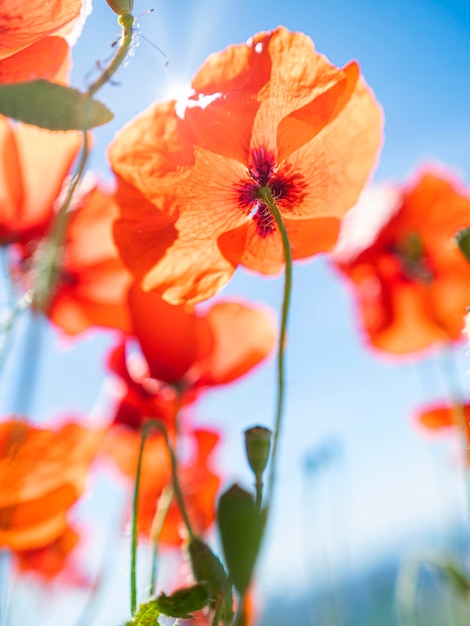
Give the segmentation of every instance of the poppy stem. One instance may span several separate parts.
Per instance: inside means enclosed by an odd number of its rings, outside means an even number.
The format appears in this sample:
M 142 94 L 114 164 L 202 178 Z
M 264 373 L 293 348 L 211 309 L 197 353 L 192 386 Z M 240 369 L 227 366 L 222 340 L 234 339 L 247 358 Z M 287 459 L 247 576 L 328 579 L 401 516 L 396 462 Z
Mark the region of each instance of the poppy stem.
M 267 488 L 266 508 L 268 509 L 272 501 L 275 478 L 278 447 L 278 442 L 281 430 L 284 404 L 285 386 L 285 354 L 286 334 L 290 305 L 292 286 L 292 269 L 293 269 L 291 248 L 288 234 L 283 221 L 282 216 L 274 200 L 271 189 L 267 186 L 258 188 L 258 198 L 268 207 L 280 233 L 283 248 L 285 264 L 285 278 L 280 331 L 278 349 L 278 381 L 277 404 L 274 430 L 273 434 L 271 460 Z
M 33 310 L 41 310 L 47 313 L 51 302 L 59 275 L 58 269 L 61 264 L 62 245 L 64 241 L 68 225 L 70 214 L 69 210 L 76 190 L 85 170 L 89 154 L 89 144 L 87 131 L 83 131 L 83 144 L 76 170 L 68 187 L 65 198 L 58 211 L 50 232 L 48 236 L 38 248 L 33 273 L 33 291 L 31 301 Z
M 167 514 L 174 496 L 173 486 L 167 485 L 163 489 L 159 498 L 155 514 L 152 525 L 151 532 L 152 550 L 151 563 L 150 595 L 153 595 L 156 591 L 158 555 L 158 548 L 159 540 Z
M 122 31 L 118 49 L 116 53 L 108 65 L 101 74 L 87 89 L 86 96 L 91 97 L 103 86 L 110 81 L 112 77 L 122 64 L 127 56 L 130 46 L 132 42 L 133 30 L 135 19 L 131 13 L 124 13 L 118 17 L 118 22 L 121 27 Z
M 131 613 L 134 617 L 137 607 L 137 583 L 136 579 L 137 561 L 138 512 L 138 508 L 143 455 L 145 443 L 150 430 L 154 428 L 160 431 L 164 438 L 167 446 L 170 457 L 172 473 L 173 490 L 190 540 L 194 540 L 195 536 L 186 509 L 178 476 L 177 458 L 169 438 L 167 430 L 163 423 L 157 420 L 149 420 L 142 428 L 141 442 L 138 459 L 134 488 L 132 512 L 131 547 L 131 581 L 130 585 L 131 589 L 130 593 L 131 601 Z

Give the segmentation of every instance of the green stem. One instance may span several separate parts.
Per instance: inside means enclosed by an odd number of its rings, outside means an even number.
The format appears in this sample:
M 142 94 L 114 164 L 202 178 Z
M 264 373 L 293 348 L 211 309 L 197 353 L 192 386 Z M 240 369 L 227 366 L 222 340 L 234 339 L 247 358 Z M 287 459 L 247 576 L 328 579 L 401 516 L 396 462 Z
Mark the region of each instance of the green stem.
M 280 212 L 276 204 L 269 187 L 260 187 L 258 190 L 258 198 L 268 207 L 280 233 L 283 248 L 285 264 L 285 279 L 280 332 L 279 338 L 277 364 L 278 362 L 278 380 L 277 403 L 274 432 L 273 433 L 272 449 L 269 475 L 267 485 L 267 493 L 266 506 L 268 509 L 272 501 L 276 470 L 278 448 L 278 444 L 282 423 L 285 387 L 285 352 L 286 334 L 290 305 L 292 286 L 292 269 L 293 269 L 291 248 L 287 232 Z
M 89 152 L 88 134 L 83 131 L 84 141 L 76 172 L 68 188 L 66 196 L 58 212 L 53 224 L 51 233 L 39 248 L 33 273 L 34 281 L 32 304 L 34 309 L 44 311 L 47 315 L 52 300 L 59 275 L 58 269 L 61 264 L 62 246 L 66 235 L 70 214 L 69 210 L 72 203 L 74 194 L 86 168 Z M 117 51 L 113 58 L 98 78 L 89 87 L 84 96 L 91 99 L 94 94 L 109 81 L 122 64 L 126 57 L 132 41 L 134 18 L 129 12 L 119 16 L 118 21 L 122 30 L 120 43 Z
M 66 196 L 56 216 L 49 235 L 38 248 L 36 262 L 33 270 L 34 282 L 32 301 L 33 309 L 41 310 L 47 313 L 52 300 L 59 275 L 58 269 L 61 263 L 60 255 L 67 230 L 70 214 L 70 207 L 79 182 L 85 170 L 89 153 L 89 143 L 87 131 L 83 131 L 83 144 L 76 170 L 68 188 Z
M 141 435 L 141 441 L 139 451 L 134 487 L 132 511 L 131 549 L 131 569 L 130 592 L 131 615 L 134 616 L 137 608 L 137 583 L 136 576 L 137 560 L 138 512 L 138 508 L 143 456 L 145 442 L 149 433 L 149 428 L 143 427 Z
M 89 87 L 86 93 L 87 96 L 91 97 L 103 86 L 109 81 L 119 68 L 125 59 L 132 41 L 133 33 L 133 26 L 136 19 L 129 13 L 124 13 L 118 17 L 118 22 L 122 29 L 120 43 L 117 52 L 109 64 L 103 71 L 96 81 L 93 82 Z
M 263 493 L 263 484 L 261 476 L 258 476 L 256 480 L 255 486 L 256 490 L 256 505 L 258 509 L 261 509 Z
M 138 459 L 133 498 L 132 517 L 131 545 L 131 613 L 134 617 L 137 607 L 137 585 L 136 581 L 137 559 L 138 512 L 138 507 L 143 454 L 146 439 L 151 429 L 155 428 L 163 435 L 170 457 L 172 476 L 172 485 L 177 502 L 190 540 L 194 540 L 195 536 L 184 502 L 183 496 L 178 476 L 178 464 L 174 449 L 170 441 L 167 430 L 163 423 L 157 420 L 149 420 L 142 428 L 141 442 Z
M 151 563 L 151 570 L 150 593 L 152 596 L 154 592 L 155 594 L 157 577 L 158 547 L 160 535 L 174 495 L 174 491 L 172 486 L 167 485 L 163 489 L 159 499 L 154 519 L 152 524 L 151 535 L 152 548 Z

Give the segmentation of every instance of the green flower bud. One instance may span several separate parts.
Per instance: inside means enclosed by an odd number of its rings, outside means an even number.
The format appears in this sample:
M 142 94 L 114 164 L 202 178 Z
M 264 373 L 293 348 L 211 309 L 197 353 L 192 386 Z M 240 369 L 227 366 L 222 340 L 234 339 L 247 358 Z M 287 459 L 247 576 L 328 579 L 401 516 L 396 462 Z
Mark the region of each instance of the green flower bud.
M 106 0 L 107 3 L 112 10 L 119 15 L 128 14 L 132 13 L 134 1 L 132 0 Z
M 460 250 L 465 257 L 467 261 L 470 261 L 470 228 L 463 228 L 455 235 L 455 240 Z
M 257 479 L 260 479 L 267 465 L 270 452 L 272 431 L 270 429 L 260 426 L 256 426 L 245 430 L 245 448 L 248 462 Z

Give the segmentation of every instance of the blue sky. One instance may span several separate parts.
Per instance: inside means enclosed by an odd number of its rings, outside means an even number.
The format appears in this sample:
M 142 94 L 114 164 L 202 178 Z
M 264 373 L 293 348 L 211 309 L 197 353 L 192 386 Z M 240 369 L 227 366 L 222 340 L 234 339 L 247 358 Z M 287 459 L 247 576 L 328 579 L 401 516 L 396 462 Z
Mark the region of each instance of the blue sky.
M 428 358 L 419 365 L 408 361 L 403 364 L 368 350 L 362 340 L 350 291 L 323 257 L 295 268 L 294 301 L 289 331 L 286 417 L 275 511 L 259 574 L 262 587 L 270 589 L 280 585 L 304 584 L 302 517 L 302 470 L 305 457 L 328 439 L 340 442 L 342 456 L 336 466 L 340 477 L 331 496 L 335 507 L 343 508 L 343 520 L 331 518 L 321 529 L 313 517 L 316 509 L 320 518 L 327 509 L 327 501 L 307 502 L 312 530 L 325 533 L 325 542 L 337 532 L 348 545 L 353 564 L 380 554 L 409 533 L 430 529 L 436 546 L 446 542 L 440 528 L 450 510 L 459 509 L 459 478 L 456 458 L 419 435 L 411 422 L 412 411 L 424 401 L 446 398 L 437 357 Z M 116 79 L 118 84 L 104 88 L 101 97 L 117 115 L 114 122 L 96 132 L 92 168 L 104 177 L 109 176 L 103 151 L 117 129 L 156 99 L 167 98 L 188 81 L 208 54 L 280 24 L 311 36 L 318 51 L 340 66 L 355 58 L 385 112 L 385 143 L 374 181 L 404 181 L 420 163 L 444 163 L 468 183 L 470 132 L 470 6 L 467 2 L 395 0 L 266 1 L 236 0 L 135 0 L 135 14 L 154 8 L 139 19 L 138 42 L 132 57 Z M 73 407 L 86 413 L 95 403 L 101 384 L 103 349 L 111 340 L 91 332 L 73 344 L 59 337 L 46 342 L 34 411 L 43 418 Z M 244 463 L 240 431 L 254 423 L 272 424 L 276 376 L 272 362 L 235 386 L 209 393 L 197 408 L 195 418 L 201 424 L 222 426 L 227 434 L 218 461 L 227 477 L 249 482 Z M 73 85 L 84 87 L 98 60 L 105 60 L 118 33 L 115 17 L 104 2 L 94 1 L 94 11 L 75 50 Z M 279 310 L 283 281 L 267 280 L 240 270 L 220 296 L 235 296 L 263 302 Z M 470 359 L 462 346 L 456 350 L 463 386 L 470 396 Z M 148 43 L 146 39 L 162 49 L 168 60 Z

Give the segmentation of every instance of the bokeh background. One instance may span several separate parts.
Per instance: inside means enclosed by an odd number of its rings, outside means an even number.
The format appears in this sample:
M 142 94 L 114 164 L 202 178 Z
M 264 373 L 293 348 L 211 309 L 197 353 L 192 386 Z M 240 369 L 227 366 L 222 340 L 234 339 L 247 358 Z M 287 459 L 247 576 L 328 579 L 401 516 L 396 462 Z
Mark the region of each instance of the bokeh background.
M 367 347 L 356 313 L 352 292 L 325 256 L 296 266 L 288 342 L 287 400 L 275 505 L 257 576 L 260 615 L 265 614 L 265 624 L 308 624 L 313 614 L 318 625 L 389 624 L 384 617 L 375 622 L 364 608 L 380 590 L 380 574 L 388 564 L 405 563 L 422 553 L 439 552 L 463 541 L 459 528 L 466 515 L 457 447 L 451 436 L 432 438 L 418 428 L 414 414 L 421 405 L 448 397 L 437 352 L 427 352 L 418 358 L 394 359 Z M 117 129 L 154 101 L 181 95 L 206 55 L 280 25 L 309 34 L 318 50 L 338 66 L 357 59 L 385 114 L 385 142 L 372 182 L 405 182 L 421 164 L 442 164 L 467 183 L 470 172 L 470 4 L 464 0 L 331 0 L 327 2 L 246 0 L 136 0 L 134 14 L 140 14 L 133 52 L 126 65 L 99 96 L 115 113 L 115 121 L 95 132 L 91 169 L 100 179 L 111 180 L 104 152 Z M 45 329 L 25 339 L 18 328 L 18 348 L 10 354 L 2 384 L 2 410 L 22 409 L 27 398 L 16 391 L 18 365 L 37 350 L 37 381 L 28 406 L 35 422 L 45 421 L 65 413 L 101 419 L 113 392 L 104 379 L 105 352 L 112 342 L 112 332 L 91 331 L 74 341 Z M 195 409 L 195 422 L 223 430 L 223 443 L 215 460 L 225 481 L 251 482 L 244 458 L 241 432 L 252 424 L 272 425 L 276 381 L 273 359 L 246 379 L 229 387 L 209 391 Z M 74 52 L 73 85 L 83 89 L 97 74 L 97 63 L 111 56 L 119 32 L 114 15 L 103 0 L 97 0 Z M 127 606 L 127 544 L 108 558 L 110 581 L 101 598 L 104 603 L 89 625 L 113 626 L 125 617 Z M 121 495 L 113 489 L 109 476 L 100 476 L 96 494 L 88 496 L 83 515 L 91 515 L 98 529 L 88 542 L 102 555 L 109 523 L 116 520 Z M 218 297 L 233 296 L 267 304 L 279 312 L 282 295 L 282 278 L 266 280 L 240 269 Z M 455 350 L 462 389 L 470 397 L 470 358 L 464 340 Z M 332 601 L 311 604 L 313 597 L 326 587 L 334 591 Z M 62 607 L 48 613 L 46 624 L 60 624 Z M 70 611 L 76 610 L 71 597 Z

